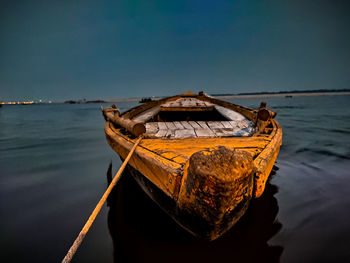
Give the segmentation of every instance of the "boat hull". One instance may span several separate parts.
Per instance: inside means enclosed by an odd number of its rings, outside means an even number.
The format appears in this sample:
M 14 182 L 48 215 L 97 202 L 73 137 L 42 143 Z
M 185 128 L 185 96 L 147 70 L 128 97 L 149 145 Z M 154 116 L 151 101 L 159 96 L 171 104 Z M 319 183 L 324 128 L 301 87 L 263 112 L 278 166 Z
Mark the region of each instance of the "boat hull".
M 235 208 L 231 212 L 227 214 L 220 220 L 220 225 L 212 221 L 208 221 L 198 214 L 188 212 L 188 211 L 180 208 L 176 201 L 169 197 L 162 191 L 138 171 L 130 165 L 127 166 L 128 171 L 143 190 L 154 202 L 176 222 L 193 235 L 204 239 L 213 240 L 220 236 L 233 226 L 245 213 L 249 205 L 252 195 L 244 197 Z

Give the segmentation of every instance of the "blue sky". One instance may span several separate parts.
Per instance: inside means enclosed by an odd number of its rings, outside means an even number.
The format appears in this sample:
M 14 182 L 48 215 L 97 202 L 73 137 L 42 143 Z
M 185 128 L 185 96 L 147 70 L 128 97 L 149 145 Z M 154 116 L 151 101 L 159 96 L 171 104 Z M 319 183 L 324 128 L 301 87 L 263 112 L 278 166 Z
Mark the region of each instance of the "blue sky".
M 125 97 L 163 96 L 182 93 L 188 90 L 195 92 L 202 90 L 208 93 L 229 93 L 316 89 L 340 89 L 349 88 L 350 78 L 350 29 L 349 1 L 300 0 L 280 1 L 220 1 L 131 1 L 12 1 L 1 1 L 0 8 L 0 100 L 20 100 L 33 99 L 60 100 L 84 98 L 89 99 Z

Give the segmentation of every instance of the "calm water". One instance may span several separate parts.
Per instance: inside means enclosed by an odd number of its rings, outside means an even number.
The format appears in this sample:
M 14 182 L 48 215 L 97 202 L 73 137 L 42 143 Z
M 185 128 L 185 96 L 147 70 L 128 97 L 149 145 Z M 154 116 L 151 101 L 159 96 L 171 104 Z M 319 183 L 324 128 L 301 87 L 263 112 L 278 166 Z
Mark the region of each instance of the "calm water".
M 286 98 L 266 98 L 269 107 L 278 113 L 277 118 L 284 130 L 283 144 L 269 185 L 262 198 L 253 202 L 244 218 L 223 237 L 213 242 L 197 240 L 181 229 L 151 201 L 126 173 L 115 191 L 111 208 L 105 206 L 75 256 L 72 262 L 196 262 L 219 262 L 225 260 L 239 262 L 350 262 L 350 96 L 313 96 Z M 107 144 L 104 135 L 104 120 L 97 104 L 80 105 L 56 105 L 6 106 L 0 109 L 0 241 L 2 262 L 60 262 L 106 188 L 106 174 L 110 161 L 114 164 L 112 169 L 115 173 L 122 162 Z M 235 103 L 255 108 L 260 104 L 261 99 L 242 99 L 230 100 Z M 123 110 L 138 104 L 131 102 L 117 104 Z

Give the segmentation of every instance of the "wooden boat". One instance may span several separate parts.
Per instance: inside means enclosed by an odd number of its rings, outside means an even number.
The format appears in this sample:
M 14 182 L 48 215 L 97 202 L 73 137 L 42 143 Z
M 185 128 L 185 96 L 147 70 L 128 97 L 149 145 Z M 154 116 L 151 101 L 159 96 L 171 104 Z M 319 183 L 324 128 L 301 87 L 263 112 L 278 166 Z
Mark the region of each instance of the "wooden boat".
M 266 103 L 262 103 L 257 111 L 210 97 L 201 92 L 197 94 L 188 93 L 149 102 L 121 113 L 115 107 L 104 109 L 103 113 L 106 120 L 105 127 L 106 139 L 116 153 L 124 160 L 135 143 L 137 135 L 143 134 L 144 138 L 136 149 L 129 162 L 128 169 L 133 176 L 146 193 L 182 226 L 191 233 L 197 236 L 212 240 L 217 238 L 234 225 L 245 212 L 251 199 L 260 197 L 263 192 L 269 175 L 277 157 L 282 141 L 282 128 L 274 118 L 276 114 L 266 108 Z

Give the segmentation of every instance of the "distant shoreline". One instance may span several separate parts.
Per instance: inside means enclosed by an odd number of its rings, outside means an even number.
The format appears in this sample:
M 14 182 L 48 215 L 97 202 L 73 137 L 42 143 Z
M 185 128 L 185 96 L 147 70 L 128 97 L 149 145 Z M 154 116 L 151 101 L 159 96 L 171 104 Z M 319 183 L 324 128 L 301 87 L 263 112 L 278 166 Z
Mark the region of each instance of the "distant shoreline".
M 282 97 L 291 98 L 295 97 L 308 96 L 325 96 L 346 95 L 350 95 L 350 89 L 340 90 L 339 91 L 333 90 L 319 90 L 314 92 L 310 91 L 300 91 L 282 92 L 252 93 L 230 94 L 208 94 L 215 98 L 223 99 L 242 98 L 261 98 Z M 144 98 L 140 97 L 133 97 L 131 98 L 114 98 L 91 100 L 70 100 L 62 102 L 40 102 L 38 103 L 33 101 L 29 104 L 24 102 L 0 102 L 0 106 L 5 105 L 28 105 L 33 104 L 31 105 L 44 104 L 81 104 L 104 103 L 132 102 L 138 102 Z M 161 97 L 151 97 L 150 99 L 154 100 L 158 100 L 167 97 L 163 96 Z M 168 95 L 171 96 L 171 94 Z
M 269 93 L 243 94 L 239 94 L 215 95 L 209 95 L 216 98 L 226 99 L 237 98 L 258 98 L 279 97 L 288 97 L 313 96 L 322 96 L 343 95 L 350 95 L 350 91 L 333 91 L 329 92 L 300 92 L 278 93 Z M 103 100 L 108 103 L 119 102 L 138 101 L 142 98 L 140 97 L 136 98 L 121 98 L 105 99 Z M 162 98 L 164 97 L 154 97 L 153 100 L 157 100 Z
M 224 95 L 214 96 L 212 97 L 219 98 L 258 98 L 277 97 L 290 97 L 309 96 L 323 96 L 342 95 L 350 95 L 350 91 L 344 91 L 342 92 L 310 92 L 290 93 L 276 93 L 256 94 L 246 94 L 238 95 L 240 94 L 234 95 Z

